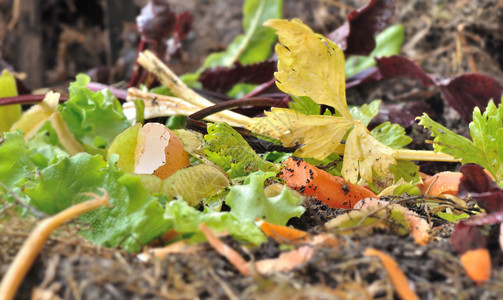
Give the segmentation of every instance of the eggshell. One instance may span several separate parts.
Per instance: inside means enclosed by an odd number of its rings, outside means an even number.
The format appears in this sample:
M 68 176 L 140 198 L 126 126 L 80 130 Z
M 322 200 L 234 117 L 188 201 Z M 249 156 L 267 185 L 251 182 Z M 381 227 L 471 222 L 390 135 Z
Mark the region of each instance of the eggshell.
M 162 124 L 158 123 L 149 123 L 143 126 L 143 135 L 138 135 L 137 145 L 135 151 L 135 174 L 153 174 L 164 180 L 178 170 L 189 165 L 189 155 L 183 148 L 183 144 L 179 138 L 170 130 Z

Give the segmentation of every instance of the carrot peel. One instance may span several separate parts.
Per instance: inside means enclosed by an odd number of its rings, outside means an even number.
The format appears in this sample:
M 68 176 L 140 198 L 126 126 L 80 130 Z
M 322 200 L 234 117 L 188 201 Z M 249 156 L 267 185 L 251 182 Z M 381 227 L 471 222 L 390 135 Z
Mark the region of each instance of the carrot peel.
M 364 198 L 376 198 L 376 194 L 362 186 L 349 183 L 341 177 L 335 176 L 312 165 L 299 158 L 291 157 L 284 162 L 284 169 L 278 174 L 282 178 L 289 187 L 299 191 L 305 195 L 314 197 L 333 208 L 342 208 L 351 209 L 355 203 Z
M 292 228 L 286 226 L 278 225 L 260 219 L 257 220 L 257 224 L 266 236 L 272 237 L 272 238 L 281 243 L 287 242 L 294 243 L 303 242 L 307 240 L 307 233 L 304 231 Z
M 410 289 L 407 278 L 399 267 L 397 263 L 393 258 L 379 250 L 372 248 L 367 248 L 364 253 L 365 256 L 373 256 L 378 257 L 381 262 L 386 270 L 397 293 L 401 299 L 408 300 L 414 300 L 419 299 L 417 295 Z
M 491 273 L 491 261 L 489 251 L 485 248 L 477 248 L 479 249 L 469 250 L 461 255 L 460 260 L 468 276 L 479 285 L 480 285 L 489 280 Z

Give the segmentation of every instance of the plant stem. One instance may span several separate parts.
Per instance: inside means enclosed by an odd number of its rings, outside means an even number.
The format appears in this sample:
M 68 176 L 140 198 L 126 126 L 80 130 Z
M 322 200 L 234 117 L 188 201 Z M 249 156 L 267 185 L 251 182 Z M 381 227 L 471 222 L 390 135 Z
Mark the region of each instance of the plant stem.
M 187 86 L 159 59 L 152 52 L 147 50 L 141 53 L 138 58 L 138 63 L 158 78 L 162 84 L 169 88 L 174 95 L 185 100 L 190 103 L 201 108 L 211 106 L 215 104 L 195 92 Z M 243 126 L 251 121 L 249 117 L 230 111 L 225 111 L 215 114 L 219 116 L 228 123 L 233 126 Z
M 462 160 L 457 159 L 450 155 L 433 151 L 423 150 L 398 149 L 397 149 L 397 159 L 402 160 L 428 161 L 456 162 L 460 162 Z

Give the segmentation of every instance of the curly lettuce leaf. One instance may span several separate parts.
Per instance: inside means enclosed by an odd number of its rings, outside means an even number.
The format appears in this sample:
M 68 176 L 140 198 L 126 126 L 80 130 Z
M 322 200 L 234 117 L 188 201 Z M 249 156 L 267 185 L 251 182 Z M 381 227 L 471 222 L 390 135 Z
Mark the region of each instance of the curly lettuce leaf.
M 192 206 L 196 206 L 198 204 L 204 199 L 212 196 L 224 190 L 230 183 L 226 173 L 220 169 L 207 164 L 201 164 L 181 169 L 176 172 L 164 180 L 161 184 L 160 191 L 170 198 L 181 197 Z
M 299 204 L 302 200 L 296 197 L 288 188 L 284 187 L 282 191 L 278 196 L 272 197 L 266 197 L 264 190 L 264 181 L 269 178 L 274 177 L 276 173 L 270 172 L 266 172 L 258 171 L 249 175 L 244 182 L 243 185 L 231 186 L 230 191 L 225 200 L 226 204 L 231 207 L 230 213 L 237 219 L 242 222 L 254 221 L 257 217 L 272 223 L 281 225 L 285 225 L 291 217 L 299 217 L 306 210 Z
M 89 76 L 82 74 L 76 76 L 76 81 L 71 83 L 69 89 L 70 96 L 69 100 L 59 106 L 59 110 L 63 118 L 69 129 L 77 139 L 83 143 L 87 151 L 93 153 L 103 151 L 115 137 L 131 125 L 122 111 L 122 108 L 119 102 L 109 90 L 103 90 L 99 92 L 92 92 L 86 87 L 90 80 Z
M 21 105 L 17 104 L 12 105 L 0 106 L 0 138 L 3 132 L 9 131 L 11 127 L 21 116 Z M 17 96 L 17 88 L 15 79 L 13 75 L 7 70 L 3 70 L 0 76 L 0 98 Z
M 277 168 L 274 164 L 263 159 L 258 155 L 255 152 L 239 133 L 226 123 L 207 124 L 207 129 L 208 133 L 205 137 L 205 143 L 203 147 L 209 159 L 226 170 L 231 178 L 244 176 L 252 172 L 260 170 L 265 171 L 272 171 L 276 172 Z
M 92 156 L 86 153 L 81 153 L 72 157 L 66 158 L 40 171 L 40 181 L 33 187 L 25 189 L 25 193 L 30 197 L 30 204 L 38 209 L 50 214 L 54 214 L 74 204 L 85 200 L 84 192 L 98 192 L 98 188 L 106 189 L 110 196 L 109 202 L 111 207 L 103 207 L 81 216 L 80 220 L 88 224 L 90 228 L 82 233 L 93 242 L 108 247 L 120 246 L 130 252 L 137 252 L 144 245 L 168 230 L 172 225 L 163 218 L 164 211 L 162 207 L 157 201 L 142 185 L 140 178 L 124 173 L 115 166 L 116 156 L 107 163 L 100 155 Z
M 8 188 L 12 190 L 16 188 L 24 181 L 28 174 L 35 170 L 35 166 L 29 157 L 29 150 L 25 143 L 23 133 L 18 130 L 12 133 L 6 132 L 5 137 L 0 144 L 0 182 L 4 184 Z M 0 186 L 0 198 L 2 198 L 4 194 L 7 194 L 5 190 Z M 10 199 L 10 196 L 6 197 Z
M 219 212 L 211 211 L 206 208 L 204 212 L 199 211 L 191 206 L 182 199 L 180 199 L 166 203 L 166 210 L 164 216 L 166 220 L 173 224 L 173 228 L 176 232 L 189 235 L 192 242 L 206 241 L 205 236 L 200 232 L 198 228 L 201 223 L 205 223 L 210 228 L 219 232 L 227 232 L 238 240 L 245 241 L 258 245 L 266 241 L 265 237 L 259 228 L 252 222 L 244 222 L 237 219 L 228 212 Z
M 497 107 L 491 99 L 483 115 L 478 107 L 475 108 L 473 114 L 473 120 L 469 125 L 472 141 L 455 133 L 434 121 L 426 114 L 418 118 L 420 120 L 419 124 L 430 130 L 434 139 L 433 147 L 435 151 L 445 153 L 457 158 L 461 159 L 462 164 L 475 163 L 487 169 L 500 185 L 503 179 L 503 105 L 501 104 Z

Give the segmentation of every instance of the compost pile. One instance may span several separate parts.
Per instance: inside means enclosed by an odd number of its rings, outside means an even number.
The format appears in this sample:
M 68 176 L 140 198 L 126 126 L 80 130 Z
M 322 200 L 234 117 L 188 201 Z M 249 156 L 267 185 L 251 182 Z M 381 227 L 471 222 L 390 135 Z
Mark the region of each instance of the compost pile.
M 406 4 L 387 0 L 355 1 L 318 1 L 260 0 L 200 2 L 155 0 L 136 8 L 131 2 L 119 8 L 111 1 L 86 7 L 42 4 L 44 48 L 29 48 L 48 56 L 27 70 L 11 49 L 26 47 L 24 15 L 31 5 L 18 9 L 19 1 L 3 4 L 8 12 L 1 20 L 5 26 L 0 83 L 0 233 L 0 298 L 33 299 L 392 299 L 497 299 L 503 292 L 503 105 L 503 1 L 412 1 Z M 72 17 L 60 24 L 54 20 L 70 11 Z

